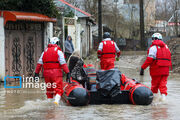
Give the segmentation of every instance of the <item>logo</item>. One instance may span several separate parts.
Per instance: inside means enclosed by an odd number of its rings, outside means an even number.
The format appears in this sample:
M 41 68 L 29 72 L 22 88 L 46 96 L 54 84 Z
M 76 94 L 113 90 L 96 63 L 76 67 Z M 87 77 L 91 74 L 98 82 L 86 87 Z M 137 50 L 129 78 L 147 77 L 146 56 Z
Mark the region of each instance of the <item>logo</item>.
M 54 82 L 46 82 L 48 83 L 40 82 L 40 81 L 39 77 L 31 77 L 33 76 L 29 77 L 25 77 L 23 74 L 23 77 L 19 76 L 5 76 L 4 79 L 4 88 L 40 88 L 41 90 L 45 90 L 47 88 L 53 88 L 53 89 L 57 87 L 56 83 Z M 19 82 L 19 84 L 15 86 L 10 86 L 8 85 L 9 79 L 15 79 L 16 81 L 16 78 Z
M 4 79 L 4 88 L 22 88 L 22 77 L 20 76 L 5 76 Z M 20 83 L 19 86 L 7 86 L 6 84 L 8 79 L 19 79 Z

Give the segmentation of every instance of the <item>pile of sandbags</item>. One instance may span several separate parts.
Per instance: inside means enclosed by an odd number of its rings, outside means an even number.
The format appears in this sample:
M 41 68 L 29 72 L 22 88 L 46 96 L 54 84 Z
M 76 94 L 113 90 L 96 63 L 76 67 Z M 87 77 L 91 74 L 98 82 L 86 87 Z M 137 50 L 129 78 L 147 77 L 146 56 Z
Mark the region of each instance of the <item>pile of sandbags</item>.
M 167 41 L 167 44 L 172 54 L 172 60 L 173 72 L 177 72 L 180 73 L 180 37 L 176 38 L 172 38 L 171 40 Z

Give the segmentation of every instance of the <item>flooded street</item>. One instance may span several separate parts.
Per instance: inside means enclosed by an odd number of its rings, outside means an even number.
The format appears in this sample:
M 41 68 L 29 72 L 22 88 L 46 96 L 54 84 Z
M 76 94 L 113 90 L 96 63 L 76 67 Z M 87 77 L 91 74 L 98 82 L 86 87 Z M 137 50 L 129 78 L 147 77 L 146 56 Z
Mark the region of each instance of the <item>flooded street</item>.
M 1 85 L 0 90 L 0 119 L 3 120 L 44 120 L 118 120 L 116 119 L 125 120 L 135 120 L 133 119 L 142 120 L 147 119 L 160 120 L 175 120 L 179 119 L 180 109 L 180 75 L 171 73 L 168 79 L 168 94 L 166 102 L 157 101 L 148 106 L 133 105 L 129 104 L 117 105 L 92 105 L 81 107 L 76 107 L 66 106 L 66 104 L 62 102 L 60 107 L 54 106 L 54 104 L 46 99 L 45 91 L 38 89 L 21 89 L 13 91 L 12 89 L 5 89 L 3 85 Z M 116 66 L 119 67 L 120 71 L 130 78 L 134 78 L 146 85 L 150 87 L 150 83 L 151 79 L 149 75 L 149 71 L 145 70 L 145 76 L 139 76 L 140 62 L 144 56 L 140 56 L 122 56 L 120 61 L 116 62 Z

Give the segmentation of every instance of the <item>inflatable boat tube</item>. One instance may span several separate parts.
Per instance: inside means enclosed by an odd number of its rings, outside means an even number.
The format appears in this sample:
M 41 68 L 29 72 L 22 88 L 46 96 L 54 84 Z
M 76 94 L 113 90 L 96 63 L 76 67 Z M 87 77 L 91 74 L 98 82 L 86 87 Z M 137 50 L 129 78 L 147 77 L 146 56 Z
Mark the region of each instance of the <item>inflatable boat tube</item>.
M 70 82 L 72 83 L 64 82 L 63 87 L 64 92 L 63 94 L 63 98 L 65 101 L 66 102 L 70 105 L 75 106 L 84 106 L 88 104 L 89 102 L 89 94 L 87 90 L 81 85 L 77 82 L 75 81 Z
M 121 76 L 121 89 L 124 90 L 128 90 L 129 92 L 129 98 L 132 103 L 132 104 L 143 105 L 147 105 L 151 104 L 151 103 L 153 99 L 153 94 L 149 87 L 146 86 L 140 83 L 134 79 L 131 79 L 127 78 L 123 73 Z

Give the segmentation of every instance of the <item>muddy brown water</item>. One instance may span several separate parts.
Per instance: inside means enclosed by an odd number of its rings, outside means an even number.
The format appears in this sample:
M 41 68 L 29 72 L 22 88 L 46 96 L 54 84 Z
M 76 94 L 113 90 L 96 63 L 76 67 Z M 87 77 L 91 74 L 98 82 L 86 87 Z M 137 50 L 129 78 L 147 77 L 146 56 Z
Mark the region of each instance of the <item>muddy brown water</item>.
M 171 73 L 168 79 L 168 95 L 166 101 L 162 102 L 158 100 L 153 102 L 151 105 L 146 106 L 132 105 L 128 104 L 116 105 L 90 105 L 82 107 L 76 107 L 68 106 L 62 102 L 60 107 L 54 106 L 52 102 L 47 100 L 45 95 L 45 91 L 37 88 L 31 89 L 23 88 L 25 89 L 12 89 L 14 88 L 5 89 L 3 85 L 0 86 L 0 120 L 118 120 L 116 119 L 125 120 L 146 120 L 150 119 L 157 120 L 176 120 L 180 119 L 180 75 Z M 150 87 L 150 83 L 151 79 L 147 69 L 144 76 L 139 76 L 139 63 L 137 62 L 141 58 L 137 57 L 126 57 L 116 63 L 116 66 L 119 67 L 122 73 L 131 78 L 134 78 L 138 80 L 142 83 Z

